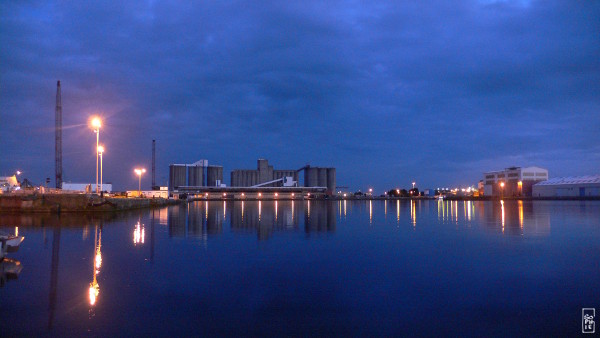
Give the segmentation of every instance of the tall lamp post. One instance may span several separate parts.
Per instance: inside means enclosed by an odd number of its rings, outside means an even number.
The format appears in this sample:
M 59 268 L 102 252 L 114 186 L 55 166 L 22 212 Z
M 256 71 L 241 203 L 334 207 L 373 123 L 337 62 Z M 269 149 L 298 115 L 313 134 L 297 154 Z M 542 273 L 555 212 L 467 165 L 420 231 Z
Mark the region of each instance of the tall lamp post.
M 505 184 L 506 183 L 502 182 L 500 183 L 501 191 L 501 198 L 503 198 L 503 191 Z
M 103 193 L 103 160 L 102 162 L 103 157 L 104 147 L 101 145 L 99 145 L 97 149 L 99 155 L 100 161 L 100 189 Z
M 94 117 L 91 122 L 92 127 L 93 127 L 97 137 L 96 138 L 96 147 L 97 151 L 96 156 L 96 191 L 97 195 L 99 193 L 98 178 L 98 172 L 99 146 L 99 133 L 101 125 L 101 121 L 99 117 Z
M 147 171 L 143 168 L 139 169 L 138 168 L 134 169 L 134 171 L 138 176 L 139 178 L 139 187 L 138 192 L 140 198 L 141 196 L 141 178 L 142 174 L 146 172 Z

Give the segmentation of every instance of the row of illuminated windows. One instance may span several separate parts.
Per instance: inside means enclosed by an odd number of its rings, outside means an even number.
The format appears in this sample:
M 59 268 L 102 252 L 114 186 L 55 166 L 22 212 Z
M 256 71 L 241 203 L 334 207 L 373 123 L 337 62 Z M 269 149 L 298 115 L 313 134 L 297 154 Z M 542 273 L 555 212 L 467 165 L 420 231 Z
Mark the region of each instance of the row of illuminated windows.
M 547 177 L 547 173 L 539 173 L 525 172 L 521 175 L 524 177 Z M 486 179 L 505 178 L 505 174 L 501 174 L 493 175 L 495 174 L 490 174 L 485 176 Z M 519 177 L 519 173 L 508 173 L 507 177 Z

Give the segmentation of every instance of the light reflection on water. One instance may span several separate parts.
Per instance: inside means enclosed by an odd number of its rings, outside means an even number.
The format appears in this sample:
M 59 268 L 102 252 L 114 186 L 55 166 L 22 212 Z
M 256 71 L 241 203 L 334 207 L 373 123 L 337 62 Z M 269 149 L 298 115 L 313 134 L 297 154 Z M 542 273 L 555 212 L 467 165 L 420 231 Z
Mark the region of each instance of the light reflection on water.
M 7 334 L 76 333 L 123 334 L 134 330 L 123 322 L 117 331 L 109 323 L 119 320 L 113 312 L 126 316 L 136 316 L 128 311 L 141 306 L 133 295 L 139 296 L 132 286 L 147 295 L 175 292 L 193 300 L 199 291 L 186 280 L 191 276 L 197 281 L 216 279 L 218 293 L 203 300 L 213 306 L 232 297 L 246 299 L 245 289 L 226 281 L 242 273 L 251 276 L 253 282 L 268 288 L 277 277 L 264 271 L 275 271 L 289 277 L 290 289 L 283 293 L 292 300 L 297 298 L 295 283 L 307 287 L 299 276 L 332 275 L 320 283 L 324 290 L 336 289 L 340 279 L 345 280 L 348 296 L 341 294 L 336 302 L 356 304 L 348 307 L 347 318 L 355 318 L 352 311 L 363 312 L 360 304 L 373 302 L 373 295 L 360 282 L 365 276 L 363 270 L 337 270 L 338 265 L 360 266 L 364 269 L 386 266 L 372 282 L 380 287 L 379 293 L 397 297 L 413 297 L 386 283 L 388 274 L 389 281 L 426 284 L 434 281 L 418 277 L 423 266 L 433 270 L 435 282 L 443 282 L 451 291 L 432 291 L 442 298 L 450 296 L 443 292 L 454 292 L 463 297 L 461 283 L 467 283 L 461 275 L 435 274 L 461 262 L 455 269 L 482 269 L 502 280 L 513 274 L 526 274 L 520 285 L 546 283 L 544 266 L 552 266 L 555 254 L 551 250 L 530 252 L 530 243 L 547 247 L 555 240 L 564 246 L 560 254 L 576 262 L 579 249 L 594 247 L 600 238 L 598 225 L 589 220 L 600 218 L 599 202 L 493 201 L 485 202 L 440 200 L 390 201 L 200 201 L 166 208 L 104 216 L 74 215 L 0 215 L 0 229 L 8 228 L 26 237 L 21 250 L 12 255 L 20 260 L 25 272 L 2 288 L 0 294 L 3 306 L 0 314 L 15 325 Z M 168 317 L 187 316 L 178 311 L 169 314 L 169 302 L 148 301 L 150 307 L 166 308 L 161 313 Z M 363 317 L 367 333 L 394 334 L 398 331 L 381 331 Z M 503 293 L 492 284 L 486 286 L 491 303 Z M 572 271 L 553 267 L 554 273 L 572 282 Z M 477 255 L 460 256 L 454 244 L 458 240 L 462 241 L 461 249 L 474 251 Z M 269 299 L 255 295 L 244 304 L 251 307 Z M 503 259 L 509 259 L 496 270 L 480 266 Z M 400 313 L 404 311 L 381 298 L 381 304 L 371 304 L 377 309 L 382 304 Z M 576 279 L 570 288 L 577 288 L 589 281 Z M 512 260 L 527 262 L 529 269 L 524 270 Z M 579 237 L 572 224 L 579 226 L 586 237 Z M 451 318 L 462 315 L 458 309 L 445 315 Z M 388 207 L 395 209 L 396 216 L 388 220 Z M 310 262 L 321 262 L 317 271 L 306 264 Z M 396 254 L 405 250 L 412 260 Z M 52 231 L 52 242 L 48 243 L 47 230 Z M 392 265 L 383 257 L 396 257 Z M 532 242 L 522 242 L 519 238 L 538 239 Z M 482 264 L 477 254 L 489 258 Z M 45 324 L 32 319 L 46 317 Z M 464 246 L 465 232 L 471 243 Z M 539 262 L 540 252 L 549 255 Z M 590 258 L 600 258 L 597 249 Z M 303 241 L 312 237 L 316 245 Z M 425 257 L 425 261 L 413 261 L 415 257 Z M 293 312 L 289 312 L 287 320 L 294 320 Z M 405 269 L 397 272 L 396 262 Z M 256 240 L 267 245 L 255 247 Z M 511 251 L 516 245 L 523 253 Z M 418 313 L 420 301 L 414 301 Z M 453 332 L 463 332 L 458 325 Z M 590 278 L 599 277 L 597 270 Z M 511 240 L 498 242 L 499 237 Z M 422 303 L 423 311 L 430 305 Z M 521 298 L 511 301 L 518 305 Z M 143 316 L 138 321 L 151 320 Z M 247 270 L 252 265 L 258 270 Z

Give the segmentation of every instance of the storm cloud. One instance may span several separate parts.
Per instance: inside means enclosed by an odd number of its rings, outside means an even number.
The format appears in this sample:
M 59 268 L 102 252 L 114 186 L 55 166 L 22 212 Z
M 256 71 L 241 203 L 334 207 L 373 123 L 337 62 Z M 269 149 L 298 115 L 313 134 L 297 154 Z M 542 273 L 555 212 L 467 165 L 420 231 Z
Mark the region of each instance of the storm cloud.
M 138 186 L 132 170 L 139 165 L 150 167 L 152 138 L 157 140 L 157 182 L 166 185 L 169 163 L 190 163 L 202 158 L 225 167 L 225 181 L 231 169 L 255 167 L 257 158 L 268 158 L 276 168 L 298 168 L 306 164 L 337 167 L 338 183 L 353 189 L 407 187 L 416 180 L 422 188 L 474 184 L 482 177 L 482 171 L 533 165 L 549 168 L 550 177 L 600 173 L 600 2 L 588 1 L 450 1 L 400 2 L 396 1 L 206 2 L 163 1 L 77 2 L 18 1 L 0 3 L 0 175 L 22 170 L 28 179 L 40 183 L 47 177 L 54 178 L 54 113 L 56 80 L 62 81 L 64 181 L 81 182 L 95 180 L 95 136 L 86 124 L 90 116 L 98 113 L 105 119 L 100 138 L 106 148 L 104 178 L 119 190 Z

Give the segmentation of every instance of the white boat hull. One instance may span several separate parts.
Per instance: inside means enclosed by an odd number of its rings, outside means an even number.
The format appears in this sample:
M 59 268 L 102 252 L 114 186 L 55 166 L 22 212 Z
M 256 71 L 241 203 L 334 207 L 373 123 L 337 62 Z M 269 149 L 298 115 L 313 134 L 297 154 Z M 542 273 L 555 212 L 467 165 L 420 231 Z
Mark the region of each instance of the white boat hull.
M 14 252 L 18 251 L 20 244 L 23 242 L 24 238 L 23 236 L 2 236 L 0 239 L 3 243 L 3 251 L 8 252 Z

